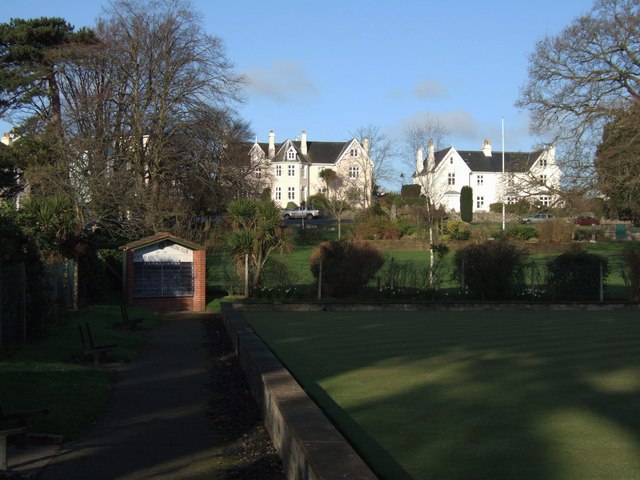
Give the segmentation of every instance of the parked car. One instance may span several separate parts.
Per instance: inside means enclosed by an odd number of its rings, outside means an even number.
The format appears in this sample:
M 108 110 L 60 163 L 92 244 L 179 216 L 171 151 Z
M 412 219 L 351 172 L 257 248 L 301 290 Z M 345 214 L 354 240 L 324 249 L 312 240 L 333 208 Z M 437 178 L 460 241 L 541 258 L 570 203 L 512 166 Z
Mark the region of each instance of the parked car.
M 547 213 L 536 213 L 536 214 L 522 218 L 520 222 L 520 223 L 525 224 L 539 223 L 544 222 L 550 220 L 551 220 L 555 217 L 551 214 Z
M 584 226 L 599 225 L 600 224 L 599 220 L 593 217 L 589 216 L 578 216 L 575 221 L 576 226 L 577 225 Z
M 308 219 L 321 217 L 321 212 L 317 209 L 312 209 L 305 207 L 296 207 L 296 208 L 283 211 L 283 216 L 285 220 L 299 218 L 304 218 Z

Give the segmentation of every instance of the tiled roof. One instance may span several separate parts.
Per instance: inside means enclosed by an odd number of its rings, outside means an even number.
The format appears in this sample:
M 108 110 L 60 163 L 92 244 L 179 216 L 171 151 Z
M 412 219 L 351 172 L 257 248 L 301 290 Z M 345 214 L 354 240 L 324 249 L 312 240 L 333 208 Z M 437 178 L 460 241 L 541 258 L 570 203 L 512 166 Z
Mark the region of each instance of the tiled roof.
M 334 164 L 350 144 L 352 140 L 345 142 L 335 142 L 307 141 L 307 155 L 302 155 L 301 150 L 301 141 L 290 141 L 296 150 L 301 161 L 305 163 L 324 164 Z M 286 152 L 280 148 L 288 142 L 275 143 L 276 156 L 271 160 L 277 162 L 285 161 Z M 258 144 L 263 151 L 268 155 L 268 143 L 262 142 Z
M 460 151 L 456 151 L 473 172 L 502 172 L 502 152 L 498 151 L 492 152 L 492 156 L 485 156 L 482 151 Z M 510 172 L 526 172 L 539 158 L 544 151 L 540 150 L 532 152 L 505 152 L 505 171 Z M 452 148 L 452 147 L 434 152 L 435 166 L 439 165 Z

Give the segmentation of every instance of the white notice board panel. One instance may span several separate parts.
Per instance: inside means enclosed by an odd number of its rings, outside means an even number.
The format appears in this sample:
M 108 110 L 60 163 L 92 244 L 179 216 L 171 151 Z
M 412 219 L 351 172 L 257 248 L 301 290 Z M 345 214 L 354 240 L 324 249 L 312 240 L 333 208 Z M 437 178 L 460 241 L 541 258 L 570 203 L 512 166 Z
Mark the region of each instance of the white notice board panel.
M 177 244 L 164 241 L 159 243 L 140 248 L 134 251 L 134 262 L 186 262 L 193 263 L 193 252 L 194 251 Z

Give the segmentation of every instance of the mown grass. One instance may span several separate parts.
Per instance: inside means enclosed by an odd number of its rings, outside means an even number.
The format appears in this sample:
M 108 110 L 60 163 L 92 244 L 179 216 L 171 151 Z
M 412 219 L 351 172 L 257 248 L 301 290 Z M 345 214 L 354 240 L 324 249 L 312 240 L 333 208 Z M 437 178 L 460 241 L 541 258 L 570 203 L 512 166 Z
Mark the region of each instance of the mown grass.
M 511 478 L 522 480 L 546 480 L 625 479 L 640 478 L 640 345 L 640 325 L 636 311 L 461 311 L 410 313 L 346 313 L 328 312 L 288 313 L 243 313 L 250 323 L 305 388 L 350 439 L 382 479 L 445 478 L 451 480 Z
M 6 413 L 28 409 L 49 408 L 51 413 L 32 417 L 32 431 L 63 435 L 67 438 L 74 438 L 89 428 L 105 404 L 108 394 L 116 374 L 106 369 L 95 370 L 92 366 L 91 358 L 85 358 L 77 326 L 86 322 L 90 324 L 96 344 L 118 344 L 107 356 L 107 362 L 128 362 L 135 358 L 137 349 L 146 342 L 144 334 L 123 329 L 120 325 L 122 321 L 119 305 L 96 305 L 76 313 L 69 314 L 61 325 L 53 327 L 46 337 L 0 354 L 0 401 Z M 138 327 L 145 330 L 156 326 L 155 315 L 130 306 L 129 313 L 131 317 L 145 316 L 145 321 Z

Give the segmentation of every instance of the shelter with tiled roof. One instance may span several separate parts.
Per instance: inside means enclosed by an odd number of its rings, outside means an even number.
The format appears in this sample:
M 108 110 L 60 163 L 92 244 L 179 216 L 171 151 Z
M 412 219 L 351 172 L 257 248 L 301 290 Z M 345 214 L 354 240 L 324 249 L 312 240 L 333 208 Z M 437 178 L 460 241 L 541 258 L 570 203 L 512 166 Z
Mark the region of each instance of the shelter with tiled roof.
M 281 143 L 275 143 L 275 134 L 272 129 L 269 134 L 269 143 L 254 142 L 249 152 L 254 174 L 263 184 L 264 188 L 268 188 L 275 203 L 284 208 L 290 203 L 298 205 L 306 204 L 310 196 L 320 193 L 327 193 L 328 187 L 320 175 L 321 170 L 329 169 L 335 171 L 337 180 L 330 189 L 332 194 L 347 196 L 346 191 L 357 192 L 354 207 L 370 205 L 372 182 L 372 164 L 369 154 L 369 147 L 367 138 L 361 143 L 355 138 L 346 142 L 308 141 L 306 131 L 302 132 L 300 139 L 292 140 L 288 139 Z
M 555 149 L 551 147 L 530 152 L 492 152 L 490 141 L 485 140 L 481 150 L 476 151 L 458 150 L 452 146 L 435 152 L 433 142 L 429 144 L 427 155 L 424 158 L 422 149 L 418 150 L 416 158 L 416 171 L 413 176 L 413 183 L 421 186 L 423 194 L 430 197 L 434 203 L 443 205 L 447 211 L 460 211 L 460 191 L 463 186 L 470 186 L 473 190 L 473 211 L 488 211 L 491 204 L 501 202 L 514 203 L 523 198 L 533 202 L 539 202 L 544 206 L 551 206 L 557 201 L 561 178 L 561 172 L 555 161 Z

